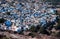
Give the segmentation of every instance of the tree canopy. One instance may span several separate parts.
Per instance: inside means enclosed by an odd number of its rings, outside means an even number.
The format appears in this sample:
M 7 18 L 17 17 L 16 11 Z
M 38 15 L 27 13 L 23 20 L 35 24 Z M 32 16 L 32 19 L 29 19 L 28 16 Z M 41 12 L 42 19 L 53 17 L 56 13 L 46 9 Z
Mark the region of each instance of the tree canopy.
M 0 23 L 4 23 L 5 21 L 5 19 L 4 18 L 0 18 Z

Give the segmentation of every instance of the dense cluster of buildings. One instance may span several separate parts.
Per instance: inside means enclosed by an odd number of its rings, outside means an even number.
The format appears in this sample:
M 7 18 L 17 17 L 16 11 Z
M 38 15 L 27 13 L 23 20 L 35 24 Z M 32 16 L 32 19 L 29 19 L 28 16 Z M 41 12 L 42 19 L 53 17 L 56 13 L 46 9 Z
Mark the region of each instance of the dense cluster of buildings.
M 14 31 L 18 31 L 16 30 L 21 31 L 22 27 L 24 31 L 25 30 L 28 29 L 33 25 L 35 26 L 40 25 L 44 27 L 46 25 L 48 25 L 46 24 L 50 22 L 51 23 L 57 23 L 57 19 L 58 15 L 54 14 L 56 13 L 54 9 L 52 8 L 47 8 L 48 3 L 46 2 L 47 3 L 43 3 L 38 0 L 25 0 L 27 1 L 21 0 L 1 0 L 0 3 L 0 18 L 3 18 L 7 20 L 4 24 L 1 24 L 1 28 L 2 27 L 5 29 L 13 30 Z M 7 12 L 11 14 L 9 15 L 7 15 Z M 10 25 L 11 24 L 13 25 Z

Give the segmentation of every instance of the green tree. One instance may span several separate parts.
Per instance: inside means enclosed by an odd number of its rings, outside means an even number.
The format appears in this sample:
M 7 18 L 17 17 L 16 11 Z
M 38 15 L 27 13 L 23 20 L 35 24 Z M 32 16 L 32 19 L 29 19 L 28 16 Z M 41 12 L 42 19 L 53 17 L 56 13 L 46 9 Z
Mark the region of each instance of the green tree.
M 35 29 L 35 32 L 38 32 L 41 26 L 39 25 L 37 25 Z
M 4 23 L 6 20 L 3 18 L 1 18 L 0 21 L 0 23 Z
M 35 32 L 35 28 L 37 28 L 33 25 L 32 27 L 31 25 L 30 31 Z
M 10 15 L 10 12 L 6 12 L 7 15 Z

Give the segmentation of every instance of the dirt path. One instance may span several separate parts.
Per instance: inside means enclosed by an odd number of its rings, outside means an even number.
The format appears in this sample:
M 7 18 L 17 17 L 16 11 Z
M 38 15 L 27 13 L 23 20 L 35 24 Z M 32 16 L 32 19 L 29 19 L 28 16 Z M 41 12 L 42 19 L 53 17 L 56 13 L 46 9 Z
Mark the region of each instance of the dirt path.
M 10 39 L 57 39 L 57 38 L 50 36 L 44 35 L 40 35 L 36 34 L 37 36 L 33 38 L 31 36 L 27 36 L 18 34 L 11 33 L 4 31 L 6 32 L 1 32 L 0 30 L 0 35 L 6 35 L 6 37 L 8 37 Z

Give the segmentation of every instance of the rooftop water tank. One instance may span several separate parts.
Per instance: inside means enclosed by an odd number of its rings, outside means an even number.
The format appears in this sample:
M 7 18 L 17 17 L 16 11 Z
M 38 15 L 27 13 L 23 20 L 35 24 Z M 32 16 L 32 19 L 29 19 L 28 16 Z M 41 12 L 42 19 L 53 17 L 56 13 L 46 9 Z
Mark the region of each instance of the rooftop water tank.
M 12 25 L 11 21 L 7 21 L 9 20 L 5 21 L 5 25 L 8 27 L 10 27 Z

